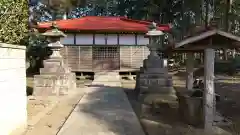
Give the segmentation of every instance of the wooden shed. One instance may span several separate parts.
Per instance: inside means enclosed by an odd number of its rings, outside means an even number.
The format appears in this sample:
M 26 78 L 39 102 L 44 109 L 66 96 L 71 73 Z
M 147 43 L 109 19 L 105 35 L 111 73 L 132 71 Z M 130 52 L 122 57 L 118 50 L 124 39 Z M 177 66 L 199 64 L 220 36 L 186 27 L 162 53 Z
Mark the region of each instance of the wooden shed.
M 123 17 L 117 17 L 89 16 L 80 18 L 56 21 L 57 24 L 60 30 L 61 30 L 68 36 L 60 40 L 65 47 L 61 51 L 66 61 L 74 72 L 89 72 L 106 71 L 113 70 L 121 72 L 129 72 L 137 70 L 142 66 L 143 61 L 149 53 L 149 49 L 145 46 L 149 43 L 149 38 L 145 38 L 145 34 L 148 30 L 148 26 L 152 23 L 147 21 L 134 20 Z M 38 29 L 43 32 L 51 27 L 52 22 L 38 23 Z M 169 25 L 158 25 L 158 29 L 164 31 L 169 31 Z

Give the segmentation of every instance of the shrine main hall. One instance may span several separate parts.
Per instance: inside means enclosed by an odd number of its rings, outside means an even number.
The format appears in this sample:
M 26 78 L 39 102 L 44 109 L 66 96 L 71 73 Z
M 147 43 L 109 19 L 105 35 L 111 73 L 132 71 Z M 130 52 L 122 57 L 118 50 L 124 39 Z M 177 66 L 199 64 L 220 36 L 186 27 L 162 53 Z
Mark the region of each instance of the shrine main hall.
M 55 21 L 60 30 L 64 32 L 68 36 L 61 39 L 61 43 L 65 46 L 61 51 L 62 56 L 73 72 L 90 72 L 107 71 L 130 72 L 138 71 L 142 65 L 144 59 L 149 55 L 149 51 L 146 45 L 149 44 L 149 39 L 145 37 L 145 33 L 149 30 L 148 26 L 152 23 L 147 21 L 134 20 L 123 17 L 115 17 L 93 16 L 87 16 L 85 17 L 72 19 L 62 20 Z M 43 22 L 38 24 L 38 31 L 43 32 L 50 29 L 52 22 Z M 158 24 L 157 29 L 167 33 L 170 29 L 169 25 Z

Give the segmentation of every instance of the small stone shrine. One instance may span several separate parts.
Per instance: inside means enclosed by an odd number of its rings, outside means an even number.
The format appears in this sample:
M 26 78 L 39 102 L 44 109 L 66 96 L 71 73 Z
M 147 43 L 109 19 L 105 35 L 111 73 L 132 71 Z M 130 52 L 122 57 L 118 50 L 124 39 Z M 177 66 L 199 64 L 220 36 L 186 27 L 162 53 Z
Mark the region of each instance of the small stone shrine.
M 60 53 L 60 49 L 64 46 L 60 43 L 60 38 L 66 36 L 64 33 L 59 30 L 58 29 L 55 23 L 53 23 L 51 28 L 53 29 L 47 31 L 42 35 L 47 37 L 49 41 L 48 47 L 51 49 L 52 53 L 49 58 L 49 59 L 43 61 L 43 66 L 45 67 L 40 69 L 40 75 L 35 75 L 34 78 L 34 88 L 33 95 L 38 96 L 52 96 L 50 95 L 56 96 L 67 95 L 70 89 L 71 90 L 75 90 L 76 88 L 76 78 L 75 74 L 71 72 L 71 70 L 65 62 L 64 64 L 64 60 Z
M 157 28 L 156 23 L 152 23 L 151 28 L 150 26 L 150 31 L 146 34 L 149 39 L 150 43 L 148 46 L 150 53 L 147 58 L 143 62 L 143 67 L 140 67 L 140 71 L 137 75 L 136 81 L 136 85 L 135 89 L 138 93 L 139 99 L 142 104 L 141 108 L 142 110 L 144 106 L 148 104 L 148 105 L 152 104 L 156 100 L 172 101 L 176 101 L 176 93 L 173 87 L 172 78 L 168 73 L 167 64 L 166 59 L 163 58 L 163 53 L 161 53 L 159 57 L 158 52 L 162 52 L 164 48 L 163 43 L 163 32 L 156 29 Z

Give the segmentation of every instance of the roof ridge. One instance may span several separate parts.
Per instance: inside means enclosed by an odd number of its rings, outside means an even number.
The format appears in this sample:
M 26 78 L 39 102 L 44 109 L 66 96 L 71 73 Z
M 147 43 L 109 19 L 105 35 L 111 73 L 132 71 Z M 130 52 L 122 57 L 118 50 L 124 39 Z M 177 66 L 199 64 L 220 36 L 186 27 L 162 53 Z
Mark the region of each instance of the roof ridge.
M 119 19 L 123 20 L 133 22 L 144 24 L 151 24 L 152 22 L 153 21 L 140 20 L 136 20 L 125 17 Z M 157 26 L 161 27 L 162 26 L 168 26 L 169 28 L 169 24 L 163 24 L 157 23 Z
M 80 17 L 83 18 L 122 18 L 124 16 L 82 16 L 84 17 Z
M 126 17 L 120 17 L 120 20 L 126 21 L 135 22 L 143 24 L 150 24 L 151 22 L 150 21 L 136 20 L 131 19 Z

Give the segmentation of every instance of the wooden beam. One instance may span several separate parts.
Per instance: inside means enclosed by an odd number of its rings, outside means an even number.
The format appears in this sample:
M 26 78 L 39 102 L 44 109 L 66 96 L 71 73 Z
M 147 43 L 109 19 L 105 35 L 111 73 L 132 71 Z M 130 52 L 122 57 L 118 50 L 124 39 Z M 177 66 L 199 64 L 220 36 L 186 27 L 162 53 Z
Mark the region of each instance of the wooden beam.
M 194 65 L 194 54 L 193 52 L 189 52 L 187 53 L 186 68 L 186 86 L 187 90 L 192 90 L 193 88 L 193 84 L 194 80 L 193 79 Z
M 137 43 L 137 34 L 135 34 L 135 45 L 139 45 Z
M 93 45 L 95 45 L 95 40 L 96 36 L 95 38 L 95 32 L 93 35 Z
M 74 33 L 74 45 L 76 45 L 76 33 Z
M 105 45 L 107 45 L 107 42 L 108 38 L 107 40 L 108 36 L 107 38 L 108 34 L 105 33 L 104 35 L 105 37 Z
M 204 128 L 206 132 L 212 132 L 215 113 L 215 104 L 214 79 L 214 66 L 215 50 L 211 48 L 206 48 L 204 52 L 205 52 L 204 63 L 204 87 L 203 104 L 204 124 Z
M 120 45 L 120 34 L 117 34 L 117 44 Z

